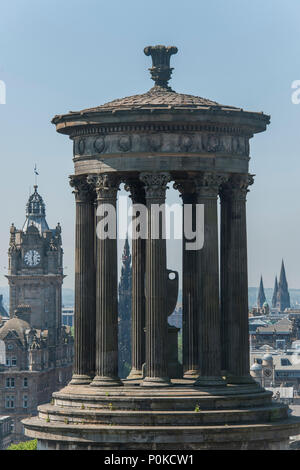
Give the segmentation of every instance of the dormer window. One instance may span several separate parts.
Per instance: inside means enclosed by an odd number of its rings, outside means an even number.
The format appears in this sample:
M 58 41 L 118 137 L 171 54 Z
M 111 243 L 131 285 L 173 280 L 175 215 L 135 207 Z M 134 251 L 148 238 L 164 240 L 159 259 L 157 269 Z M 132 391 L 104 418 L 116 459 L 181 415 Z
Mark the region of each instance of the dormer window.
M 290 366 L 291 364 L 291 363 L 288 358 L 281 358 L 281 365 L 284 366 Z

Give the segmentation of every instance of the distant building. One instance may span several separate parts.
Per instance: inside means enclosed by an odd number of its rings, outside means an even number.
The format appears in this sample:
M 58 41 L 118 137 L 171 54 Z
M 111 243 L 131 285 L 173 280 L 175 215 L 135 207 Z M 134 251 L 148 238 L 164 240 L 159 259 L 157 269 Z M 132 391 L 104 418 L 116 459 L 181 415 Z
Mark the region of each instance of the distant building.
M 62 310 L 62 324 L 66 326 L 73 327 L 74 325 L 74 308 L 70 307 L 63 307 Z
M 24 439 L 21 419 L 37 413 L 37 406 L 50 400 L 52 393 L 58 390 L 68 383 L 71 377 L 73 356 L 73 339 L 69 327 L 62 326 L 61 317 L 61 289 L 63 277 L 61 229 L 59 224 L 53 229 L 49 229 L 45 215 L 45 205 L 35 186 L 26 206 L 26 219 L 22 230 L 17 230 L 13 224 L 10 231 L 8 281 L 10 290 L 10 320 L 1 323 L 0 332 L 0 390 L 0 413 L 11 416 L 12 437 L 14 441 L 20 441 Z
M 266 344 L 274 348 L 284 349 L 291 346 L 292 341 L 293 341 L 297 338 L 297 334 L 295 330 L 293 322 L 286 317 L 280 320 L 275 323 L 271 323 L 261 326 L 257 328 L 255 333 L 256 345 L 258 346 Z
M 253 351 L 251 351 L 250 360 L 252 364 L 250 370 L 251 376 L 264 387 L 293 387 L 296 392 L 300 393 L 300 349 L 293 348 L 283 351 L 264 345 L 264 346 Z
M 11 418 L 8 416 L 0 416 L 0 450 L 4 450 L 11 444 L 12 440 L 12 431 Z

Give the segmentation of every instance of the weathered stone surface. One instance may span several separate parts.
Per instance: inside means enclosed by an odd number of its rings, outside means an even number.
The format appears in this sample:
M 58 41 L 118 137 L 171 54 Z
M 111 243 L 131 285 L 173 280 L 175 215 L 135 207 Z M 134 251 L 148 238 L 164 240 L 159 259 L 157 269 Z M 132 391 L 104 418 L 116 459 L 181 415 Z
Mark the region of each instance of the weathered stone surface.
M 231 449 L 264 449 L 287 448 L 289 435 L 296 435 L 300 428 L 300 419 L 288 417 L 287 408 L 272 403 L 270 394 L 248 380 L 249 365 L 246 335 L 247 277 L 245 198 L 240 198 L 245 188 L 230 188 L 230 198 L 224 197 L 225 182 L 242 181 L 249 176 L 249 141 L 255 133 L 263 132 L 269 122 L 269 116 L 219 104 L 200 97 L 175 93 L 168 84 L 171 75 L 170 56 L 178 50 L 174 47 L 148 46 L 144 52 L 152 57 L 153 63 L 150 71 L 155 85 L 149 92 L 125 98 L 81 111 L 57 116 L 53 120 L 57 131 L 72 138 L 75 176 L 89 176 L 95 183 L 99 207 L 106 202 L 116 205 L 117 180 L 127 183 L 134 201 L 137 181 L 139 185 L 140 202 L 146 201 L 149 216 L 152 204 L 164 204 L 167 184 L 171 180 L 190 187 L 183 191 L 183 203 L 191 198 L 192 204 L 204 204 L 205 236 L 203 249 L 197 253 L 183 253 L 183 307 L 184 311 L 183 356 L 185 377 L 198 375 L 196 381 L 185 379 L 169 381 L 168 372 L 168 323 L 166 241 L 161 235 L 157 238 L 151 236 L 152 220 L 148 221 L 148 238 L 145 245 L 141 240 L 133 242 L 133 366 L 130 380 L 121 382 L 117 376 L 117 248 L 115 239 L 97 240 L 96 261 L 96 376 L 91 385 L 70 386 L 54 396 L 54 405 L 40 407 L 39 417 L 25 421 L 26 435 L 37 438 L 39 449 L 135 449 L 158 450 Z M 221 274 L 222 316 L 219 299 L 218 227 L 217 199 L 222 184 Z M 222 368 L 227 368 L 228 383 L 222 377 Z M 144 368 L 146 372 L 145 380 L 133 380 L 142 376 Z M 144 348 L 144 324 L 146 333 L 146 348 Z M 78 304 L 85 302 L 83 295 Z M 221 365 L 222 352 L 225 360 Z
M 221 449 L 260 449 L 287 448 L 289 434 L 298 432 L 300 419 L 287 419 L 287 405 L 272 403 L 271 394 L 256 386 L 216 387 L 209 387 L 201 389 L 189 386 L 190 381 L 175 381 L 176 386 L 165 389 L 158 388 L 152 389 L 127 386 L 125 380 L 125 385 L 122 389 L 108 388 L 104 390 L 81 386 L 70 386 L 54 394 L 54 405 L 40 405 L 38 418 L 25 420 L 27 435 L 38 437 L 41 449 L 119 449 L 172 450 Z

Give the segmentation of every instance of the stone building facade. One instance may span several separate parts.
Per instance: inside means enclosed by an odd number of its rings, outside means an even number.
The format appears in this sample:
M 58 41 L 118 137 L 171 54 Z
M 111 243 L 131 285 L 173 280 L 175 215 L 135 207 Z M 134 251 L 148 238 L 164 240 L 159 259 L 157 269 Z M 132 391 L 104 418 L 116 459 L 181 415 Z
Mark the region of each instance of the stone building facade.
M 12 436 L 11 429 L 12 429 L 11 424 L 11 418 L 8 416 L 0 416 L 0 450 L 5 450 L 11 443 Z
M 12 422 L 13 440 L 17 442 L 25 439 L 21 419 L 37 413 L 37 405 L 49 401 L 52 393 L 63 387 L 70 379 L 72 371 L 73 349 L 73 339 L 70 328 L 61 325 L 61 292 L 63 280 L 62 250 L 61 229 L 59 224 L 53 229 L 49 229 L 45 215 L 45 205 L 35 186 L 26 206 L 26 218 L 23 228 L 19 230 L 12 224 L 10 231 L 8 279 L 10 291 L 10 303 L 9 320 L 0 325 L 0 339 L 2 355 L 0 374 L 0 414 L 10 415 Z

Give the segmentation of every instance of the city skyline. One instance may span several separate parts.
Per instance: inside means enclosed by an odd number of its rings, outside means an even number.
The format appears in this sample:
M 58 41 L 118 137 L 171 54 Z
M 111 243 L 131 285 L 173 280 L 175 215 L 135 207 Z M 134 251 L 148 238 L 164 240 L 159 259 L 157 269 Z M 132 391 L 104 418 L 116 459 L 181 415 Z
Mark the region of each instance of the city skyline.
M 71 10 L 66 3 L 32 1 L 25 3 L 17 0 L 3 6 L 0 22 L 3 44 L 0 62 L 0 79 L 6 83 L 6 105 L 0 105 L 0 118 L 1 134 L 0 147 L 5 175 L 0 190 L 2 201 L 6 201 L 1 210 L 2 230 L 0 236 L 0 286 L 6 285 L 8 230 L 13 221 L 18 228 L 23 225 L 29 189 L 34 183 L 33 167 L 37 163 L 39 189 L 47 205 L 47 218 L 50 224 L 61 223 L 63 231 L 64 261 L 66 278 L 63 286 L 72 288 L 74 283 L 74 234 L 75 204 L 71 189 L 68 185 L 68 176 L 72 173 L 71 142 L 56 134 L 50 121 L 55 114 L 103 103 L 118 97 L 128 96 L 148 90 L 152 85 L 148 77 L 149 62 L 143 55 L 143 47 L 149 43 L 177 44 L 179 51 L 173 62 L 172 87 L 178 92 L 193 93 L 224 103 L 242 107 L 246 110 L 261 111 L 271 115 L 271 123 L 266 133 L 257 136 L 251 143 L 250 172 L 258 175 L 248 197 L 248 258 L 249 286 L 257 286 L 262 273 L 265 286 L 272 287 L 283 257 L 286 265 L 289 288 L 300 288 L 300 278 L 298 244 L 300 226 L 297 215 L 300 208 L 298 192 L 300 165 L 298 157 L 298 126 L 300 115 L 300 106 L 292 103 L 292 83 L 300 77 L 300 61 L 297 49 L 297 21 L 300 5 L 294 0 L 283 6 L 278 0 L 267 0 L 263 4 L 257 0 L 241 5 L 237 0 L 229 0 L 225 11 L 221 1 L 216 0 L 207 5 L 192 1 L 185 5 L 189 26 L 183 25 L 181 15 L 176 14 L 179 2 L 166 0 L 163 4 L 154 1 L 145 18 L 143 5 L 134 0 L 129 3 L 134 15 L 123 18 L 129 7 L 119 1 L 100 5 L 96 0 L 88 0 L 84 9 L 81 2 L 74 0 Z M 179 243 L 168 249 L 168 268 L 179 270 Z M 62 41 L 66 29 L 72 40 L 72 47 L 66 49 Z M 170 201 L 179 202 L 179 195 L 170 189 Z M 109 27 L 109 18 L 114 19 L 114 29 Z M 119 243 L 119 259 L 124 246 Z

